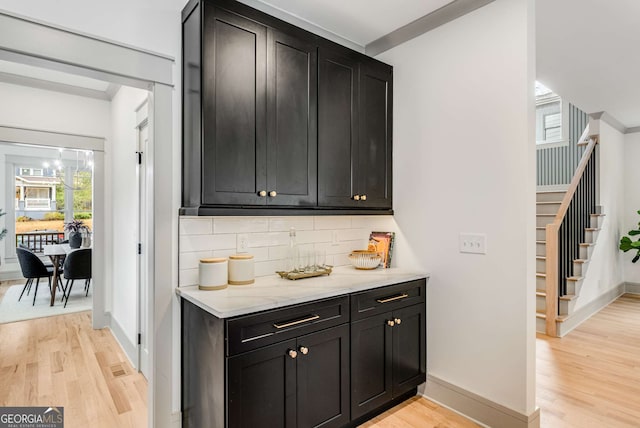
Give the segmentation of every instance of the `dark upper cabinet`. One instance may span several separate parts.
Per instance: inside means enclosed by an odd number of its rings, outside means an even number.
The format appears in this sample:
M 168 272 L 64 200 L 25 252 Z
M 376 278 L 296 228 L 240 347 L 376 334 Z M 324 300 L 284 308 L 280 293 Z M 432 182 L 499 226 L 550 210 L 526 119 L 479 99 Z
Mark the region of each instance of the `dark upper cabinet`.
M 281 214 L 314 213 L 314 209 L 354 213 L 361 209 L 391 213 L 391 67 L 232 0 L 191 0 L 183 11 L 183 105 L 182 214 L 257 214 Z M 269 208 L 261 210 L 242 210 L 254 207 Z
M 267 203 L 271 205 L 298 206 L 315 206 L 317 197 L 317 47 L 313 42 L 288 35 L 276 30 L 269 30 L 268 35 L 267 75 L 268 81 L 267 89 L 268 99 L 267 115 L 268 119 L 267 149 Z
M 319 59 L 319 123 L 318 158 L 319 168 L 318 201 L 320 206 L 335 207 L 392 208 L 391 138 L 392 134 L 392 68 L 380 62 L 346 50 L 340 52 L 321 48 Z
M 215 7 L 205 1 L 204 6 L 202 57 L 202 84 L 203 88 L 202 111 L 203 125 L 202 154 L 202 204 L 207 205 L 249 205 L 264 204 L 267 198 L 259 194 L 266 189 L 267 115 L 267 28 L 252 21 Z

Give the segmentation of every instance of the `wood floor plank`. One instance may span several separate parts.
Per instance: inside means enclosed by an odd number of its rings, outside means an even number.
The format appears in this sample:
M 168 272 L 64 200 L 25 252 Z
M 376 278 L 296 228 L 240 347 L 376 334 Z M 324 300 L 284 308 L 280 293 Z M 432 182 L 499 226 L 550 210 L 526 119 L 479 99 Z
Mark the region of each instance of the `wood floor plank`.
M 60 406 L 65 408 L 65 427 L 145 427 L 147 422 L 147 383 L 143 376 L 135 371 L 108 329 L 92 330 L 90 311 L 71 314 L 5 324 L 0 324 L 0 344 L 4 344 L 0 353 L 0 406 Z M 118 367 L 118 376 L 114 376 L 113 367 Z

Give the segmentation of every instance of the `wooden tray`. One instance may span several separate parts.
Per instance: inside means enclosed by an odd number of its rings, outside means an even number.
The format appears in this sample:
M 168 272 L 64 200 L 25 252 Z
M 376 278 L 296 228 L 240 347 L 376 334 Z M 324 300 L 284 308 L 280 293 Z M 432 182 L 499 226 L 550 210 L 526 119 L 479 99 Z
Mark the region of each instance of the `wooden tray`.
M 330 275 L 332 271 L 332 266 L 325 266 L 324 268 L 313 272 L 297 272 L 277 271 L 276 273 L 282 277 L 286 279 L 293 280 L 308 278 L 321 276 L 326 275 Z

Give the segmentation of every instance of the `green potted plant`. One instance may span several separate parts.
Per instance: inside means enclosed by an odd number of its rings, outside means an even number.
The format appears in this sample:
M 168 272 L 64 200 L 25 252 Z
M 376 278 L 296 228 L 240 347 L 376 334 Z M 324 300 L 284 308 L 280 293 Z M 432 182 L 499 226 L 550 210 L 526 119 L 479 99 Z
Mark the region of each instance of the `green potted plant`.
M 619 247 L 623 252 L 631 251 L 637 251 L 636 254 L 632 260 L 633 263 L 636 263 L 640 258 L 640 239 L 633 241 L 633 237 L 640 235 L 640 221 L 638 224 L 638 229 L 634 229 L 629 231 L 627 236 L 622 236 Z M 637 213 L 640 214 L 640 209 Z
M 64 231 L 69 233 L 68 237 L 69 239 L 69 244 L 71 248 L 80 248 L 82 241 L 82 233 L 89 230 L 82 220 L 73 220 L 64 224 Z

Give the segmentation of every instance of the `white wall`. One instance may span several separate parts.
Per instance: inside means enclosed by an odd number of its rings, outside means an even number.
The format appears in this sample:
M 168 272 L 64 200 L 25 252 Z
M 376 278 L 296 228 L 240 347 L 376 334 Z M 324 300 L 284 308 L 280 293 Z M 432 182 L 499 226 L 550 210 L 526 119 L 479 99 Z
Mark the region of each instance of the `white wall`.
M 137 131 L 136 110 L 148 95 L 148 91 L 122 86 L 111 102 L 111 133 L 112 137 L 107 146 L 105 160 L 109 186 L 106 199 L 111 201 L 105 227 L 108 236 L 112 236 L 111 247 L 107 251 L 111 253 L 111 258 L 108 262 L 106 271 L 110 274 L 111 289 L 109 295 L 112 300 L 107 302 L 107 310 L 111 311 L 112 321 L 115 321 L 126 337 L 130 346 L 135 347 L 137 336 L 137 274 L 136 267 L 137 255 L 136 246 L 138 241 L 136 212 L 138 203 L 136 170 L 137 164 Z M 136 357 L 129 355 L 132 360 Z
M 428 285 L 427 322 L 427 365 L 429 374 L 523 414 L 530 415 L 535 409 L 534 257 L 535 159 L 533 96 L 535 61 L 533 50 L 533 1 L 498 0 L 493 3 L 382 54 L 380 59 L 394 65 L 394 199 L 395 219 L 405 238 L 398 241 L 398 263 L 415 265 L 433 274 Z M 459 232 L 487 233 L 487 255 L 460 254 L 458 250 Z M 444 397 L 432 397 L 451 405 Z M 430 394 L 428 381 L 426 395 Z
M 637 173 L 638 169 L 638 162 L 640 159 L 640 133 L 625 134 L 624 163 L 624 207 L 623 222 L 621 230 L 621 234 L 627 234 L 630 229 L 638 229 L 638 222 L 640 222 L 640 216 L 637 212 L 640 208 L 640 180 Z M 636 252 L 630 251 L 626 253 L 622 253 L 621 262 L 623 266 L 624 280 L 627 282 L 640 283 L 640 261 L 635 263 L 630 263 Z
M 51 91 L 4 83 L 0 82 L 0 125 L 5 126 L 28 128 L 105 138 L 109 136 L 110 105 L 108 101 L 88 98 Z
M 580 295 L 574 307 L 574 311 L 578 310 L 619 285 L 623 280 L 623 267 L 621 263 L 622 258 L 618 246 L 621 234 L 624 230 L 623 224 L 625 216 L 624 191 L 625 187 L 623 166 L 625 162 L 624 144 L 624 135 L 603 121 L 600 121 L 599 166 L 599 184 L 600 188 L 599 203 L 602 207 L 605 214 L 586 272 L 585 278 L 580 291 Z

